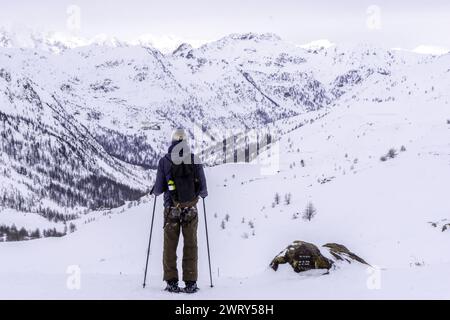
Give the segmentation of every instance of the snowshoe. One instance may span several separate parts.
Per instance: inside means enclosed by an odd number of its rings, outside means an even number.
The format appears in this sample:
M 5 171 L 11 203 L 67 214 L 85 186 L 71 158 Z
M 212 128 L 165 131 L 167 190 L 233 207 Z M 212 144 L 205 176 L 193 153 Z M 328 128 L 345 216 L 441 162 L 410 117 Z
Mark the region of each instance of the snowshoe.
M 167 280 L 167 285 L 165 289 L 165 291 L 166 291 L 173 293 L 177 293 L 181 292 L 181 289 L 178 284 L 178 280 L 169 280 L 168 282 Z
M 187 281 L 186 284 L 185 288 L 183 290 L 184 293 L 196 293 L 199 289 L 195 281 Z

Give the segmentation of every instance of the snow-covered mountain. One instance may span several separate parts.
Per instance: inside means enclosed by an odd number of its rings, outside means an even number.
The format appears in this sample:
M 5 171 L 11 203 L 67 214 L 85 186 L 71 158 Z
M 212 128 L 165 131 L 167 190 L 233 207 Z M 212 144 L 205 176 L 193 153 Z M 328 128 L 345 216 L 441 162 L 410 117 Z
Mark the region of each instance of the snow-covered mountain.
M 68 214 L 103 207 L 113 207 L 125 200 L 134 199 L 148 188 L 151 182 L 145 169 L 154 168 L 158 157 L 164 152 L 171 129 L 176 126 L 192 128 L 194 122 L 212 136 L 214 141 L 205 141 L 200 147 L 205 148 L 222 140 L 230 129 L 235 135 L 244 134 L 251 129 L 269 129 L 274 136 L 280 137 L 312 121 L 321 121 L 337 106 L 352 106 L 364 103 L 383 105 L 407 99 L 448 104 L 447 88 L 450 82 L 450 55 L 431 56 L 361 45 L 352 47 L 330 46 L 318 48 L 302 48 L 286 42 L 272 34 L 234 34 L 196 48 L 183 44 L 172 53 L 165 54 L 147 45 L 135 46 L 117 41 L 99 41 L 81 46 L 74 38 L 74 45 L 62 44 L 50 37 L 34 36 L 30 48 L 17 48 L 14 38 L 4 32 L 0 34 L 0 80 L 2 127 L 2 185 L 3 207 L 42 213 L 56 205 L 55 212 Z M 211 164 L 220 163 L 220 154 L 207 161 Z M 307 114 L 311 116 L 297 120 Z
M 139 198 L 148 187 L 148 176 L 142 169 L 123 162 L 109 155 L 98 143 L 88 130 L 68 113 L 58 97 L 53 93 L 48 93 L 45 88 L 26 77 L 1 69 L 1 78 L 2 94 L 0 98 L 1 154 L 0 163 L 1 179 L 0 192 L 2 199 L 2 207 L 11 208 L 27 212 L 36 212 L 50 219 L 63 220 L 72 218 L 79 212 L 105 207 L 113 207 L 122 204 L 124 200 Z

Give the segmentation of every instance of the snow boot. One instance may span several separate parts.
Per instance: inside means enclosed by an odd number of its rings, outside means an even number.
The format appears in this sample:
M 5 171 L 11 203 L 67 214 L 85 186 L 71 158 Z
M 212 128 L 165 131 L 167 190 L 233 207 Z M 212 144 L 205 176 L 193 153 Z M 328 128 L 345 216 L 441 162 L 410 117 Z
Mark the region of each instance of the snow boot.
M 195 281 L 186 281 L 186 285 L 184 289 L 183 288 L 183 292 L 188 293 L 194 293 L 198 291 L 199 289 Z
M 181 288 L 178 285 L 178 280 L 169 280 L 168 282 L 167 280 L 167 285 L 165 289 L 165 291 L 167 291 L 173 293 L 177 293 L 181 292 Z

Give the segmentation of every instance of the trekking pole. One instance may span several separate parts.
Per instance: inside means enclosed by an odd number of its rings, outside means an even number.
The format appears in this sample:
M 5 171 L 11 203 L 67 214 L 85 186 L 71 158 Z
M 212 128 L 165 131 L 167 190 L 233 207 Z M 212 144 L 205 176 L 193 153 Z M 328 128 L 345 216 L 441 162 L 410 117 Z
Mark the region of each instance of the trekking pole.
M 152 236 L 154 219 L 155 214 L 156 202 L 157 197 L 155 194 L 154 199 L 153 211 L 152 215 L 151 226 L 149 240 L 147 255 L 145 271 L 143 286 L 144 289 L 146 285 L 147 272 L 150 250 Z
M 210 255 L 209 240 L 208 231 L 206 213 L 205 200 L 203 197 L 203 202 L 204 216 L 205 224 L 206 236 L 207 244 L 208 258 L 209 266 L 210 282 L 210 286 L 212 289 L 213 285 L 212 279 L 211 262 Z

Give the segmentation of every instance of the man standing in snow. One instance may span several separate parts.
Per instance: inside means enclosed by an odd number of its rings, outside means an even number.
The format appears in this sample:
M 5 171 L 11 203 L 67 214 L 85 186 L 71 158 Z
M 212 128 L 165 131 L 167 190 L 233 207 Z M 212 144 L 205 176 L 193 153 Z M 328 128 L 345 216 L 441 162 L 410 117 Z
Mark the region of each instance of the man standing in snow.
M 163 257 L 164 279 L 167 283 L 166 290 L 170 292 L 180 292 L 181 290 L 178 285 L 177 257 L 176 252 L 181 231 L 184 239 L 183 258 L 182 264 L 183 272 L 183 280 L 185 284 L 184 292 L 193 293 L 197 291 L 198 263 L 197 231 L 198 221 L 198 214 L 197 207 L 198 197 L 204 198 L 208 195 L 205 176 L 203 167 L 198 158 L 190 150 L 186 133 L 184 129 L 176 129 L 172 134 L 172 141 L 167 153 L 159 162 L 153 193 L 157 196 L 164 193 L 164 246 Z

